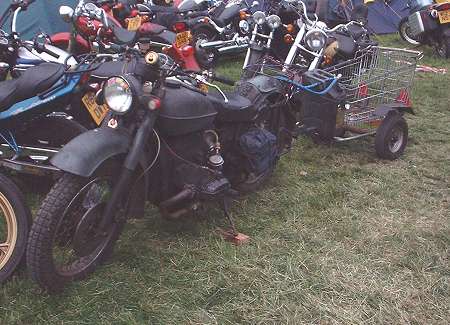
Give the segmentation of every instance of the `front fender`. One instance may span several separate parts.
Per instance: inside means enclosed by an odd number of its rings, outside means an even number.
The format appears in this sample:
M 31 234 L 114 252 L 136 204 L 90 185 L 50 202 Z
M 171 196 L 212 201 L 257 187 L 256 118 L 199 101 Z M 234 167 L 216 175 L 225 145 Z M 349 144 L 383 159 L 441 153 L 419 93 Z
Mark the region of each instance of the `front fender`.
M 85 132 L 73 139 L 68 143 L 51 159 L 51 163 L 56 167 L 63 171 L 84 177 L 90 177 L 101 164 L 110 158 L 127 152 L 132 140 L 130 135 L 125 129 L 112 129 L 108 127 L 103 127 Z
M 52 44 L 59 47 L 60 45 L 66 47 L 68 47 L 70 39 L 71 39 L 72 35 L 70 32 L 61 32 L 50 36 L 50 37 Z M 78 48 L 82 53 L 85 53 L 90 51 L 90 46 L 88 42 L 84 38 L 79 35 L 76 35 L 76 40 Z

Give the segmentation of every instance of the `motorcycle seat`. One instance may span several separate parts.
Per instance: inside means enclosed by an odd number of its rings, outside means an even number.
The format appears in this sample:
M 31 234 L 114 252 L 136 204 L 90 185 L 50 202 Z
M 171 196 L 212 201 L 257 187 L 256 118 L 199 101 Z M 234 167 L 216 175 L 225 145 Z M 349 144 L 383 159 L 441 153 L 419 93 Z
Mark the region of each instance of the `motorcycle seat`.
M 15 79 L 4 81 L 0 83 L 0 111 L 6 110 L 16 103 L 28 99 L 41 93 L 48 89 L 58 81 L 63 75 L 65 71 L 64 65 L 52 63 L 43 63 L 37 66 L 32 67 L 24 71 L 21 76 Z
M 167 29 L 165 27 L 155 23 L 147 22 L 142 25 L 139 30 L 140 36 L 151 35 L 156 35 L 162 33 L 162 32 Z
M 229 122 L 249 121 L 253 120 L 256 116 L 256 111 L 253 106 L 253 103 L 246 97 L 242 96 L 235 92 L 224 92 L 228 99 L 228 102 L 225 102 L 221 94 L 217 92 L 212 92 L 208 94 L 208 95 L 215 108 L 218 112 L 218 119 L 222 121 Z
M 366 31 L 362 26 L 356 25 L 349 25 L 347 31 L 348 29 L 349 34 L 353 37 L 353 39 L 357 40 L 366 33 Z
M 116 25 L 112 25 L 111 28 L 115 37 L 117 44 L 122 45 L 134 45 L 138 37 L 138 33 L 134 31 L 128 31 L 128 30 Z

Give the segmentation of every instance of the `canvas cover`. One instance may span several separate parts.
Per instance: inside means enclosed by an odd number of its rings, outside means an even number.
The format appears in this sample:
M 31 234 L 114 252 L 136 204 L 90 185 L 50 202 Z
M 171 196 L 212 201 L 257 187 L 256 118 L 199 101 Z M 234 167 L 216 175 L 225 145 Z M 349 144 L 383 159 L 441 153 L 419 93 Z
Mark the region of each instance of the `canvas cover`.
M 64 31 L 70 31 L 70 26 L 62 20 L 59 14 L 59 7 L 62 5 L 67 5 L 74 8 L 78 2 L 77 0 L 37 0 L 30 5 L 26 12 L 20 12 L 17 24 L 17 28 L 23 38 L 28 39 L 32 38 L 37 33 L 41 30 L 49 34 Z M 0 0 L 0 13 L 3 14 L 8 7 L 11 1 L 9 0 Z M 10 21 L 2 28 L 8 32 L 10 32 Z

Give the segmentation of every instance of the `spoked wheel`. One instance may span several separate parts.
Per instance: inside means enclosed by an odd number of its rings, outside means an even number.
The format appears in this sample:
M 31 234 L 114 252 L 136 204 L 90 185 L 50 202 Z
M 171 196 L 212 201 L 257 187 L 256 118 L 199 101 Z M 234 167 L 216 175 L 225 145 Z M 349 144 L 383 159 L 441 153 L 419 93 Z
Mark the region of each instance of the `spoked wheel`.
M 25 203 L 25 201 L 20 191 L 15 184 L 6 177 L 0 174 L 0 283 L 6 280 L 16 269 L 22 260 L 25 252 L 29 228 L 31 224 L 31 215 Z
M 418 39 L 412 35 L 411 30 L 411 28 L 409 24 L 408 17 L 404 17 L 400 22 L 399 27 L 399 33 L 402 39 L 414 46 L 420 45 L 420 43 Z
M 123 220 L 117 218 L 115 222 L 102 228 L 100 225 L 106 204 L 111 194 L 114 183 L 114 168 L 108 168 L 89 179 L 65 173 L 53 187 L 43 202 L 37 214 L 30 233 L 27 255 L 27 264 L 32 278 L 44 289 L 50 292 L 60 291 L 68 282 L 83 279 L 95 270 L 97 266 L 107 258 L 112 251 L 115 242 L 120 234 L 124 224 Z
M 383 121 L 377 131 L 375 141 L 375 147 L 378 157 L 385 159 L 394 160 L 400 157 L 403 153 L 407 144 L 408 138 L 408 126 L 406 120 L 399 114 L 389 114 Z
M 218 58 L 216 50 L 203 49 L 199 46 L 203 43 L 211 41 L 214 37 L 214 35 L 210 35 L 210 33 L 201 31 L 194 36 L 195 54 L 197 60 L 200 66 L 205 69 L 208 69 L 214 66 Z

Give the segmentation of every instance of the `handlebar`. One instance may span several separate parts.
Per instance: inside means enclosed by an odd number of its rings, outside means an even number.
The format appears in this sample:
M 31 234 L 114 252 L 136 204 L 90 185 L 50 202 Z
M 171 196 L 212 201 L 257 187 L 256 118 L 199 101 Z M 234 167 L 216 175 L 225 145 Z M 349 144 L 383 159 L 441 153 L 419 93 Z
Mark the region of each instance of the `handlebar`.
M 211 78 L 212 79 L 219 82 L 232 86 L 236 85 L 234 84 L 236 83 L 232 80 L 224 76 L 219 76 L 215 74 L 213 74 Z

